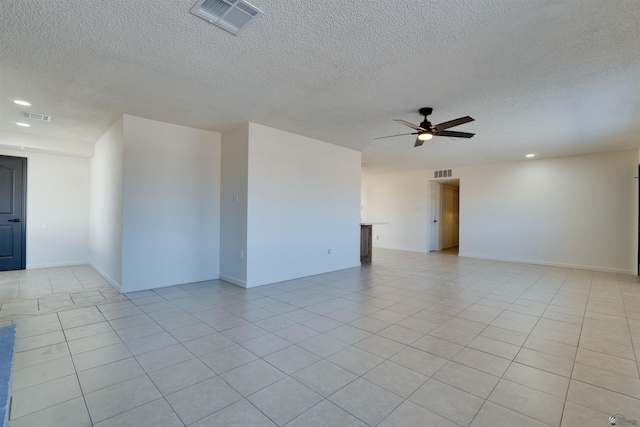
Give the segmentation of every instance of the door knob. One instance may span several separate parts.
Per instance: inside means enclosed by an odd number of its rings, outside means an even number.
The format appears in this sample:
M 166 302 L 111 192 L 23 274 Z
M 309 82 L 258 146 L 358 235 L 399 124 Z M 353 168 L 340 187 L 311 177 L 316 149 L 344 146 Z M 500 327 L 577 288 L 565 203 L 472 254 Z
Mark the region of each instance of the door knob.
M 14 222 L 18 223 L 22 221 L 21 220 L 20 218 L 17 218 L 8 220 L 10 222 Z

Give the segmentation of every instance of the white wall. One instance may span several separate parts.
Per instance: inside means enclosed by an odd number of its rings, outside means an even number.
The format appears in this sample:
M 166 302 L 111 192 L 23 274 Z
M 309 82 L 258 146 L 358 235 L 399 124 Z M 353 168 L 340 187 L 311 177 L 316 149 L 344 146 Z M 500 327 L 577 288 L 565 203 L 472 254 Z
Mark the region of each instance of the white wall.
M 373 243 L 374 247 L 420 252 L 427 252 L 427 212 L 428 182 L 431 175 L 426 171 L 374 174 L 362 173 L 362 218 L 364 222 L 388 222 L 389 224 L 373 226 Z
M 207 280 L 219 277 L 220 213 L 220 134 L 126 115 L 123 120 L 124 131 L 122 205 L 122 292 Z
M 113 284 L 125 292 L 211 279 L 221 277 L 247 287 L 359 266 L 360 178 L 360 153 L 323 142 L 254 124 L 247 124 L 225 134 L 223 151 L 220 134 L 124 115 L 95 143 L 95 157 L 93 144 L 48 140 L 34 137 L 33 147 L 19 152 L 19 146 L 28 146 L 29 138 L 19 134 L 12 142 L 5 136 L 0 141 L 0 153 L 29 157 L 28 236 L 27 261 L 29 266 L 65 265 L 89 262 Z M 67 155 L 61 156 L 43 152 L 53 148 Z M 40 232 L 41 224 L 48 224 L 49 230 Z
M 94 151 L 94 147 L 93 143 L 71 140 L 59 139 L 14 132 L 10 132 L 0 131 L 0 149 L 20 149 L 24 147 L 25 151 L 49 154 L 53 154 L 61 156 L 87 158 L 93 157 Z
M 220 215 L 221 227 L 220 258 L 220 278 L 234 284 L 246 287 L 247 275 L 246 253 L 247 243 L 247 202 L 249 125 L 246 123 L 231 131 L 222 134 L 221 190 L 221 211 Z
M 247 252 L 247 287 L 255 286 L 352 267 L 359 266 L 360 178 L 361 156 L 359 152 L 298 135 L 256 124 L 250 122 L 249 129 Z
M 543 159 L 454 169 L 454 178 L 460 178 L 460 256 L 505 260 L 585 268 L 636 274 L 638 189 L 635 177 L 637 173 L 637 151 L 628 151 L 549 159 Z M 411 213 L 426 200 L 429 179 L 433 176 L 431 171 L 392 174 L 363 173 L 363 198 L 368 220 L 388 220 L 393 224 L 374 230 L 374 235 L 380 232 L 381 240 L 373 242 L 376 246 L 419 251 L 423 252 L 427 246 L 426 220 L 427 210 Z M 412 229 L 416 230 L 414 237 L 407 234 Z
M 27 176 L 26 265 L 27 269 L 82 264 L 89 263 L 89 157 L 93 151 L 92 144 L 73 141 L 66 141 L 2 131 L 0 135 L 0 154 L 4 155 L 27 158 Z
M 90 226 L 91 265 L 115 287 L 120 288 L 122 277 L 122 202 L 123 148 L 123 119 L 121 116 L 95 144 L 95 153 L 91 161 L 91 185 Z
M 512 163 L 503 165 L 491 165 L 460 169 L 460 255 L 496 259 L 523 260 L 545 264 L 571 266 L 631 273 L 635 273 L 637 214 L 637 183 L 635 179 L 637 168 L 635 156 L 629 151 Z

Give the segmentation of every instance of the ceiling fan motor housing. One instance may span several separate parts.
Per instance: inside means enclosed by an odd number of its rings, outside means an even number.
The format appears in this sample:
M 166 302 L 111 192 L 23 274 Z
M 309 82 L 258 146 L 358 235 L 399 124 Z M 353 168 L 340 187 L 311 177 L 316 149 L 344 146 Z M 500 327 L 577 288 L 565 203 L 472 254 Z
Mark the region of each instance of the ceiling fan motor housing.
M 425 116 L 425 117 L 433 113 L 433 108 L 429 107 L 419 108 L 419 114 Z
M 425 119 L 424 120 L 420 125 L 421 128 L 431 131 L 430 126 L 431 128 L 431 123 L 428 121 L 427 116 L 431 114 L 434 110 L 430 107 L 424 107 L 419 109 L 419 114 L 423 115 Z

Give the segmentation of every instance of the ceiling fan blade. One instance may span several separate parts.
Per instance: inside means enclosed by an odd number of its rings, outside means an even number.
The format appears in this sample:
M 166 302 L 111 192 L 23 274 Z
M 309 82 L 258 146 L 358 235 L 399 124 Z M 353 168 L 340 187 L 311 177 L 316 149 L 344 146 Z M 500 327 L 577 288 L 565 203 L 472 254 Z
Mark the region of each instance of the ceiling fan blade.
M 460 118 L 442 123 L 433 126 L 434 130 L 438 131 L 450 128 L 456 126 L 464 124 L 469 122 L 474 121 L 474 119 L 468 116 L 467 116 Z
M 400 123 L 419 131 L 422 131 L 427 132 L 428 130 L 421 127 L 413 124 L 404 120 L 398 119 L 394 119 L 394 121 L 400 122 Z
M 374 140 L 389 138 L 401 136 L 412 135 L 417 133 L 403 133 L 405 134 L 401 134 L 386 136 L 374 138 Z
M 463 132 L 449 131 L 448 131 L 444 130 L 446 131 L 441 131 L 433 133 L 437 136 L 444 136 L 460 138 L 470 138 L 474 136 L 476 134 L 472 133 Z
M 418 138 L 417 137 L 415 142 L 414 147 L 418 147 L 423 145 L 425 141 L 423 140 L 421 140 Z

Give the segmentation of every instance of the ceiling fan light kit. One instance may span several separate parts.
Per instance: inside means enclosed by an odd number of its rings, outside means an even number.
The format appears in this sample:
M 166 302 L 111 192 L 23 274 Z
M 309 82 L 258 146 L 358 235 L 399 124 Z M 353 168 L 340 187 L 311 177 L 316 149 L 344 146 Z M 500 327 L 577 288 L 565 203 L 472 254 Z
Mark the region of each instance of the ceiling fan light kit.
M 453 120 L 441 123 L 437 125 L 432 125 L 426 117 L 433 113 L 433 109 L 429 107 L 425 107 L 418 110 L 418 113 L 424 116 L 423 122 L 419 126 L 398 118 L 393 120 L 396 121 L 417 131 L 411 133 L 381 137 L 374 139 L 380 139 L 408 135 L 417 135 L 414 147 L 417 147 L 423 145 L 424 141 L 429 140 L 434 136 L 445 136 L 457 138 L 471 138 L 476 134 L 464 132 L 451 131 L 445 130 L 452 127 L 461 125 L 475 120 L 468 116 L 463 117 Z

